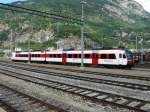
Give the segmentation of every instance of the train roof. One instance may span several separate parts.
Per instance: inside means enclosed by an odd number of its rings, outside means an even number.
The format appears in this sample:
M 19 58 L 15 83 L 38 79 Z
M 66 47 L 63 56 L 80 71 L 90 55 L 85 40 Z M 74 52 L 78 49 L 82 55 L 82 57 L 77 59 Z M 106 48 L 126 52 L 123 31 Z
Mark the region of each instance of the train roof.
M 94 53 L 98 52 L 101 53 L 99 52 L 103 53 L 101 52 L 106 53 L 114 53 L 122 51 L 120 52 L 124 51 L 122 52 L 126 51 L 130 51 L 130 50 L 123 48 L 94 48 L 91 50 L 92 49 L 86 50 L 84 50 L 84 53 L 91 53 L 96 52 Z M 38 51 L 32 51 L 29 53 L 33 54 L 32 53 L 34 54 L 39 53 L 46 53 L 44 52 L 52 54 L 54 53 L 58 54 L 59 53 L 81 53 L 81 48 L 80 50 L 68 49 L 61 49 L 63 50 L 59 50 L 47 51 L 49 50 L 41 51 L 36 50 Z M 22 54 L 27 54 L 30 52 L 26 51 L 22 51 L 24 52 L 17 52 L 15 53 Z

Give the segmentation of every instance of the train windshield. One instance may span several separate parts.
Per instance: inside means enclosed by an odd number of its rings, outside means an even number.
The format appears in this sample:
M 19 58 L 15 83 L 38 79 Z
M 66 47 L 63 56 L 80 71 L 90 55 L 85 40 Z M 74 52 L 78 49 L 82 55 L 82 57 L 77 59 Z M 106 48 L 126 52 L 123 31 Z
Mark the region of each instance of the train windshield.
M 131 51 L 126 51 L 127 57 L 129 60 L 133 59 L 133 56 Z

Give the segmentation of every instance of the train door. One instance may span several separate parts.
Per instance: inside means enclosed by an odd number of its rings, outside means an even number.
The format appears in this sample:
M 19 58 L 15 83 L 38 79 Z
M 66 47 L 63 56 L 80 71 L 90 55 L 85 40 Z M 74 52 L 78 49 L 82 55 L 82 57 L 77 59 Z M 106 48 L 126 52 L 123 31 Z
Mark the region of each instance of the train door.
M 28 58 L 28 62 L 30 63 L 31 62 L 31 58 L 32 54 L 30 52 L 28 55 L 29 60 Z
M 48 56 L 46 51 L 45 50 L 44 57 L 44 58 L 45 63 Z
M 92 59 L 92 64 L 94 65 L 98 65 L 98 54 L 94 53 L 93 52 Z
M 123 55 L 121 53 L 119 54 L 118 65 L 122 65 L 123 63 Z
M 65 65 L 67 60 L 66 57 L 68 55 L 64 54 L 62 56 L 62 64 L 64 64 Z

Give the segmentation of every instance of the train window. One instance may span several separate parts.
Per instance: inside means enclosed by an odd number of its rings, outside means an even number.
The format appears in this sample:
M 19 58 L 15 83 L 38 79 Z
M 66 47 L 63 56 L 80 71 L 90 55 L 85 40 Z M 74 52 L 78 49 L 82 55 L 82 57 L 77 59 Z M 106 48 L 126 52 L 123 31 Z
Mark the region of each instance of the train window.
M 98 58 L 101 59 L 101 54 L 100 55 L 99 53 Z
M 116 59 L 116 58 L 115 54 L 109 54 L 109 59 Z
M 72 58 L 72 54 L 68 54 L 68 58 Z
M 53 57 L 56 58 L 57 57 L 55 53 Z
M 66 58 L 66 54 L 63 54 L 63 58 Z
M 93 54 L 92 57 L 95 58 L 99 58 L 99 55 L 97 54 Z
M 122 54 L 119 54 L 119 58 L 122 58 Z
M 82 55 L 80 54 L 79 53 L 78 58 L 81 58 Z M 83 55 L 83 59 L 85 56 L 86 55 Z
M 50 54 L 49 57 L 52 58 L 52 54 Z
M 61 54 L 58 54 L 57 57 L 60 58 L 61 58 Z
M 126 59 L 126 55 L 124 54 L 123 53 L 123 58 Z
M 96 54 L 96 58 L 99 58 L 99 54 Z
M 78 55 L 76 54 L 74 54 L 74 58 L 78 58 Z
M 90 58 L 90 54 L 85 54 L 85 58 L 89 59 Z
M 130 52 L 132 51 L 126 51 L 127 55 L 126 53 L 128 59 L 132 59 L 133 57 L 132 53 Z
M 101 59 L 107 59 L 107 55 L 105 54 L 101 54 Z
M 81 58 L 81 54 L 80 55 L 79 53 L 78 58 Z

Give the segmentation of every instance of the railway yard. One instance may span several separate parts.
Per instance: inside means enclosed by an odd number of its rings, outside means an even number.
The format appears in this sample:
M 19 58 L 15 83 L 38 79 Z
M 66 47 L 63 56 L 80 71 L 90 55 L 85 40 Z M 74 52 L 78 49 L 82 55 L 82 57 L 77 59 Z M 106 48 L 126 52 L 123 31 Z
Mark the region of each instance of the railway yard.
M 112 69 L 101 68 L 85 67 L 83 70 L 76 66 L 65 66 L 61 65 L 41 64 L 37 64 L 19 63 L 1 60 L 0 63 L 0 112 L 140 112 L 138 111 L 146 112 L 150 112 L 150 77 L 149 75 L 150 69 L 144 68 L 135 67 L 130 70 Z
M 150 112 L 150 38 L 150 16 L 149 12 L 145 7 L 148 3 L 136 0 L 57 0 L 1 0 L 0 5 L 0 112 Z

